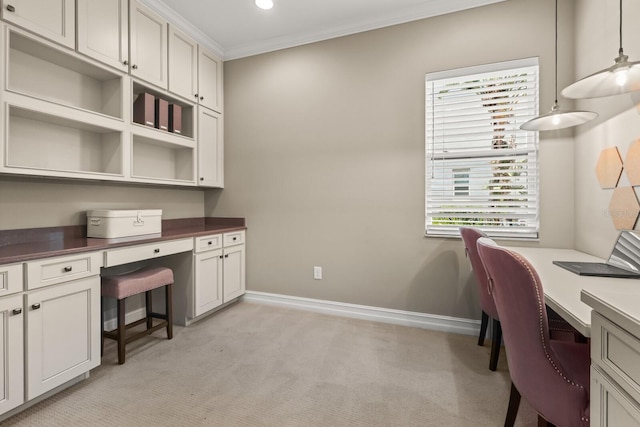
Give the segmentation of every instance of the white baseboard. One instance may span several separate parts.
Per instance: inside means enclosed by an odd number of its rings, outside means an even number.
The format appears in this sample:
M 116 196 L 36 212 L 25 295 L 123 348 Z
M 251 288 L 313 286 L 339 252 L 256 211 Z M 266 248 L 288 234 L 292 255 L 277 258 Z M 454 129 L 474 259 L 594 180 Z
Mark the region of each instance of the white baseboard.
M 253 291 L 247 291 L 242 298 L 244 301 L 276 305 L 322 313 L 369 320 L 433 330 L 469 335 L 478 335 L 479 331 L 480 321 L 476 320 L 391 309 L 322 300 L 299 297 Z
M 141 319 L 146 316 L 146 310 L 144 306 L 140 308 L 136 309 L 125 313 L 125 325 Z M 103 326 L 105 331 L 109 331 L 113 330 L 117 328 L 117 317 L 112 318 L 104 321 L 104 325 Z

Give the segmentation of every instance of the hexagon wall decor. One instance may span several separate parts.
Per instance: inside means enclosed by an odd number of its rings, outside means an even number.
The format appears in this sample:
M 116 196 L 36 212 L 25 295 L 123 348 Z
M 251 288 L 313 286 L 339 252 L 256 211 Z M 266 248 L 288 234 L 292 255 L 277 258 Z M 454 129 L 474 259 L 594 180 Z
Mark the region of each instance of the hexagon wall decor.
M 624 164 L 624 168 L 631 185 L 634 186 L 640 185 L 640 138 L 630 145 Z
M 601 151 L 596 166 L 596 174 L 601 187 L 604 189 L 615 188 L 617 185 L 623 169 L 623 165 L 621 156 L 617 147 L 611 147 Z
M 619 230 L 632 230 L 640 213 L 640 204 L 638 201 L 633 187 L 619 187 L 614 190 L 609 206 L 608 212 L 612 219 L 615 227 Z

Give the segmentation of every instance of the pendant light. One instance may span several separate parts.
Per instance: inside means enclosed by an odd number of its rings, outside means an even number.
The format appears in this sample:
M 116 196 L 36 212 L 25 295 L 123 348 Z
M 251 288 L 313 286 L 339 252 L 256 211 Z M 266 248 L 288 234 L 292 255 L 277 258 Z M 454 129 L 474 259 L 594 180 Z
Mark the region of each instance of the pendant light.
M 620 17 L 619 32 L 620 44 L 618 57 L 614 59 L 615 64 L 610 67 L 593 74 L 582 79 L 565 88 L 562 92 L 562 95 L 568 98 L 578 99 L 595 98 L 627 93 L 640 90 L 640 61 L 628 62 L 628 56 L 623 54 L 622 41 L 622 0 L 620 0 Z
M 534 118 L 522 124 L 519 129 L 534 131 L 544 131 L 561 129 L 580 125 L 596 118 L 598 114 L 594 112 L 586 111 L 576 111 L 560 110 L 557 97 L 558 90 L 557 87 L 558 63 L 558 0 L 556 0 L 555 5 L 555 101 L 553 106 L 549 112 Z

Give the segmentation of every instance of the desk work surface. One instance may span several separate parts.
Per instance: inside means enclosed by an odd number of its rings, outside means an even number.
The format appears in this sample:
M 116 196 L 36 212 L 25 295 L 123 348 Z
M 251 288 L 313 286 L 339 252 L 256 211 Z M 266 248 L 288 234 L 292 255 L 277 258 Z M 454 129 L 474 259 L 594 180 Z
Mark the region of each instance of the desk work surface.
M 246 229 L 244 218 L 215 218 L 206 217 L 169 220 L 162 220 L 162 231 L 161 235 L 140 236 L 125 240 L 114 241 L 110 239 L 86 238 L 86 225 L 12 230 L 0 230 L 0 264 L 6 264 L 22 262 L 35 259 L 135 245 L 172 240 L 188 237 L 203 236 Z
M 591 307 L 583 302 L 581 295 L 583 290 L 595 295 L 602 292 L 625 294 L 636 299 L 640 299 L 640 280 L 636 279 L 581 276 L 553 264 L 554 261 L 605 262 L 605 260 L 576 250 L 527 247 L 508 247 L 508 249 L 520 254 L 530 262 L 536 270 L 541 280 L 544 291 L 546 304 L 558 313 L 583 335 L 589 337 L 591 333 Z

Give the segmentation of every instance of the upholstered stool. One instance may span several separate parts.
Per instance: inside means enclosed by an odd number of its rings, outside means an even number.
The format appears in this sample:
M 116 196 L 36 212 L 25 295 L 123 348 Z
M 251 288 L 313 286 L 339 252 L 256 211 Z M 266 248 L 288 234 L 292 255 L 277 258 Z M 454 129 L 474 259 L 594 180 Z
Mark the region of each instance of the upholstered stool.
M 147 267 L 129 273 L 111 276 L 101 277 L 102 289 L 101 293 L 103 297 L 111 297 L 117 299 L 117 329 L 110 331 L 103 331 L 102 342 L 102 348 L 104 348 L 104 337 L 116 340 L 118 344 L 118 362 L 122 365 L 125 361 L 125 348 L 126 344 L 150 334 L 161 328 L 166 327 L 168 339 L 172 339 L 173 334 L 172 323 L 172 285 L 174 280 L 172 270 L 164 267 Z M 146 317 L 129 324 L 125 324 L 125 301 L 127 297 L 142 293 L 146 293 Z M 152 309 L 152 303 L 151 290 L 165 286 L 166 314 L 155 313 Z M 127 335 L 126 329 L 146 323 L 146 330 L 133 334 Z M 153 318 L 162 320 L 153 326 Z

